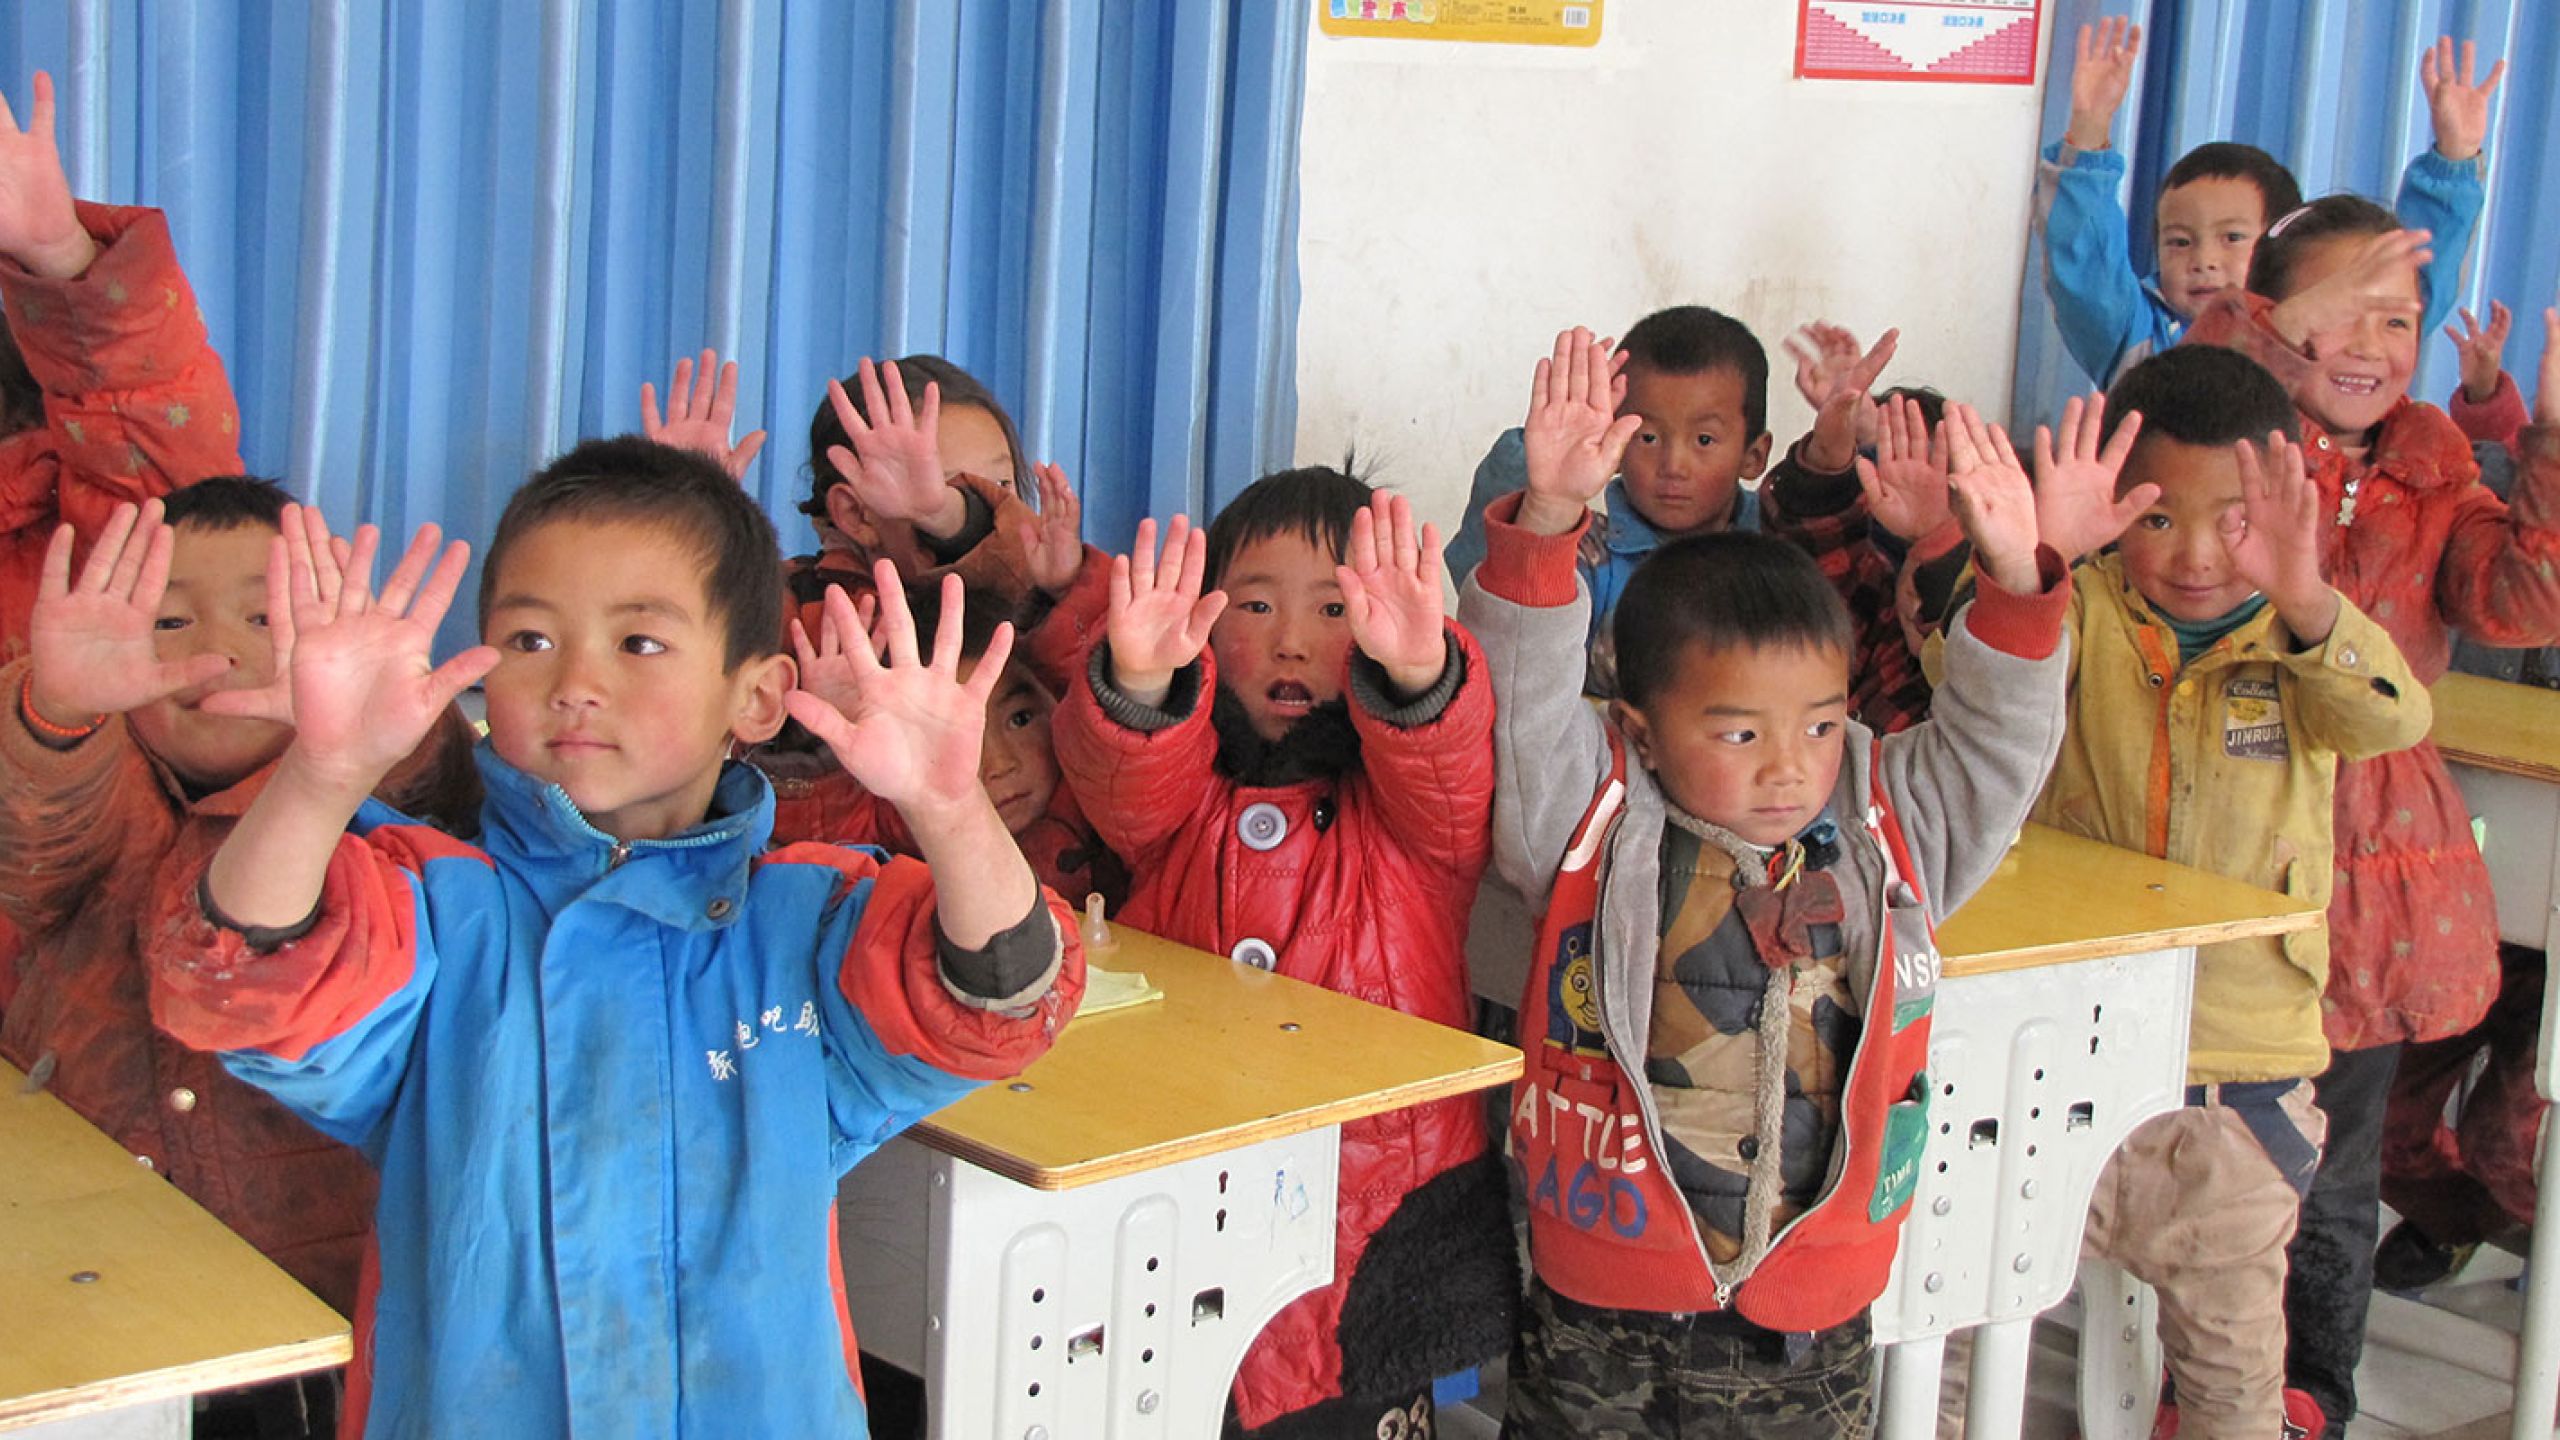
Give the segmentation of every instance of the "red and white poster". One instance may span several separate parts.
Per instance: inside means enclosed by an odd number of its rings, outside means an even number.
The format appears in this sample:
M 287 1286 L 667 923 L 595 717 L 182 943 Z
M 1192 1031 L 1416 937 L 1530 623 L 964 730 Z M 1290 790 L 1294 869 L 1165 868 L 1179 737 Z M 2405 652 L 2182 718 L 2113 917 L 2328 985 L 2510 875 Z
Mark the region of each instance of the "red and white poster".
M 1918 81 L 1989 84 L 2032 84 L 2036 76 L 2041 0 L 1963 0 L 1802 0 L 1795 74 L 1803 78 Z

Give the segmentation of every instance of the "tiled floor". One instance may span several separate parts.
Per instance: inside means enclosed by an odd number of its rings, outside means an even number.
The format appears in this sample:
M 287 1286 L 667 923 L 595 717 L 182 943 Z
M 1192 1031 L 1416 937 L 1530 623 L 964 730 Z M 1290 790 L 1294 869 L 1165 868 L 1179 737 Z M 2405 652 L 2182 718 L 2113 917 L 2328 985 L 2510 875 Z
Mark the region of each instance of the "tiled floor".
M 2513 1286 L 2522 1264 L 2509 1255 L 2484 1250 L 2464 1273 L 2418 1300 L 2386 1294 L 2375 1296 L 2359 1380 L 2362 1413 L 2349 1428 L 2350 1440 L 2501 1440 L 2507 1433 L 2516 1332 L 2521 1319 L 2521 1293 Z M 2078 1432 L 2073 1406 L 2077 1307 L 2066 1305 L 2038 1327 L 2028 1406 L 2028 1440 L 2071 1440 Z M 1499 1431 L 1500 1375 L 1487 1375 L 1484 1395 L 1470 1405 L 1443 1412 L 1440 1431 L 1445 1440 L 1493 1440 Z

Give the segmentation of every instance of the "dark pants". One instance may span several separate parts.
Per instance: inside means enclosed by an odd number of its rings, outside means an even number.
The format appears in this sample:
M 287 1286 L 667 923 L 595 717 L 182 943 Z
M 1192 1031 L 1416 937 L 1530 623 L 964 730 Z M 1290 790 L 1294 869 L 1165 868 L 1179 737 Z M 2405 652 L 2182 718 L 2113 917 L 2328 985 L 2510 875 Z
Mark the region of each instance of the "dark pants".
M 2327 1137 L 2318 1171 L 2303 1204 L 2297 1230 L 2289 1251 L 2285 1302 L 2288 1386 L 2305 1391 L 2322 1406 L 2332 1436 L 2341 1436 L 2356 1411 L 2354 1374 L 2363 1346 L 2378 1233 L 2381 1145 L 2384 1119 L 2401 1047 L 2392 1045 L 2333 1053 L 2331 1067 L 2316 1080 L 2316 1101 L 2327 1118 Z
M 1866 1316 L 1808 1336 L 1788 1336 L 1744 1326 L 1720 1314 L 1684 1315 L 1601 1309 L 1558 1296 L 1533 1278 L 1522 1310 L 1522 1327 L 1508 1379 L 1504 1440 L 1832 1440 L 1868 1435 L 1874 1411 L 1873 1346 Z
M 2535 1154 L 2545 1105 L 2536 1089 L 2535 1066 L 2546 969 L 2543 952 L 2505 944 L 2501 947 L 2501 989 L 2482 1023 L 2458 1037 L 2406 1045 L 2397 1073 L 2385 1132 L 2383 1197 L 2428 1240 L 2450 1247 L 2482 1242 L 2532 1220 L 2535 1197 Z M 2485 1050 L 2488 1064 L 2451 1129 L 2443 1121 L 2446 1104 Z

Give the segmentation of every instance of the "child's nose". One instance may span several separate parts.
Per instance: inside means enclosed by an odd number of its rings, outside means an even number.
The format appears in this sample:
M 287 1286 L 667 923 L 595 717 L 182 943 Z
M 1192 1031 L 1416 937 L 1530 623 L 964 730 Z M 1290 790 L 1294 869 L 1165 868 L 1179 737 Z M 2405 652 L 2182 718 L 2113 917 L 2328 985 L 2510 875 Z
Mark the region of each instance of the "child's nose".
M 979 772 L 982 782 L 1004 778 L 1020 766 L 1012 746 L 999 736 L 990 733 L 983 742 Z
M 594 667 L 573 658 L 564 658 L 555 669 L 550 702 L 555 709 L 569 709 L 592 706 L 600 702 L 602 694 Z

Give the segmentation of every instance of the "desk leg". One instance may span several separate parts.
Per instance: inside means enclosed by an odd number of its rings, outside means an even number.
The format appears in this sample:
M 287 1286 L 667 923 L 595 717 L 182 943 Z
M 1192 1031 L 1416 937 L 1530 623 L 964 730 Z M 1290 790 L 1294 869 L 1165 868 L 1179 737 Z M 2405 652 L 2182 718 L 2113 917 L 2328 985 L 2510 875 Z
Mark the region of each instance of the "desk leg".
M 1974 1351 L 1969 1375 L 1968 1404 L 1964 1433 L 1968 1440 L 2017 1440 L 2023 1430 L 2033 1318 L 1990 1322 L 1974 1329 Z
M 2082 1302 L 2077 1393 L 2083 1440 L 2141 1440 L 2150 1435 L 2157 1415 L 2163 1356 L 2157 1330 L 2158 1298 L 2155 1290 L 2108 1262 L 2084 1257 L 2079 1271 Z
M 1877 1440 L 1930 1440 L 1935 1433 L 1946 1337 L 1941 1333 L 1885 1347 L 1884 1387 Z
M 919 1353 L 935 1440 L 1185 1440 L 1217 1434 L 1234 1372 L 1250 1342 L 1284 1305 L 1333 1278 L 1339 1128 L 1324 1128 L 1063 1191 L 1039 1191 L 905 1141 L 906 1155 L 873 1157 L 850 1176 L 844 1215 L 849 1300 L 865 1347 L 900 1364 Z M 928 1231 L 919 1283 L 879 1282 L 862 1272 L 873 1255 L 895 1266 L 898 1247 L 875 1247 L 854 1228 L 902 1214 L 909 1251 L 918 1217 Z M 867 1176 L 899 1193 L 849 1203 Z
M 188 1440 L 192 1430 L 192 1400 L 179 1397 L 10 1430 L 11 1440 Z

